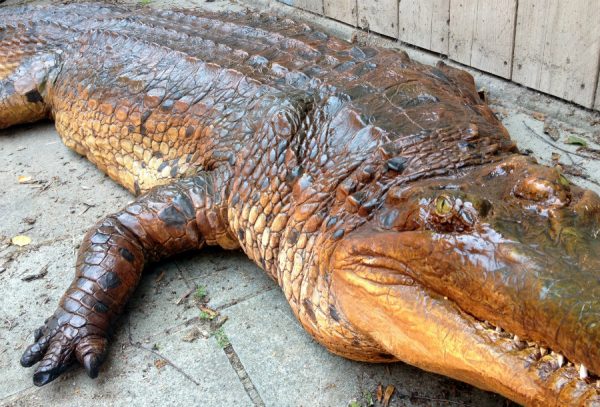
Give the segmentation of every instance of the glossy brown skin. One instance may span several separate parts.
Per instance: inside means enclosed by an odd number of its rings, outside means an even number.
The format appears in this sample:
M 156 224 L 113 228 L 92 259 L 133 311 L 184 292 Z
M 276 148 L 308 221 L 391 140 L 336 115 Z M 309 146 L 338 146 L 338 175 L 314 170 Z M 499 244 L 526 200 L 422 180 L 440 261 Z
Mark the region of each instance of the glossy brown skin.
M 0 10 L 0 127 L 52 117 L 65 144 L 84 155 L 119 183 L 140 196 L 133 204 L 99 222 L 85 237 L 78 257 L 76 277 L 53 316 L 36 333 L 34 342 L 20 362 L 27 367 L 41 360 L 33 379 L 39 386 L 52 380 L 77 359 L 93 378 L 106 352 L 109 329 L 139 281 L 145 263 L 208 244 L 241 249 L 279 283 L 299 321 L 316 339 L 333 352 L 353 359 L 380 362 L 400 360 L 477 385 L 529 405 L 596 405 L 600 399 L 593 377 L 579 379 L 577 365 L 559 363 L 561 357 L 544 352 L 547 347 L 594 372 L 600 372 L 600 198 L 591 192 L 572 186 L 557 172 L 518 154 L 506 131 L 478 96 L 470 74 L 439 64 L 437 68 L 419 64 L 397 51 L 354 46 L 290 20 L 259 14 L 191 14 L 89 4 Z M 497 332 L 484 319 L 513 333 Z

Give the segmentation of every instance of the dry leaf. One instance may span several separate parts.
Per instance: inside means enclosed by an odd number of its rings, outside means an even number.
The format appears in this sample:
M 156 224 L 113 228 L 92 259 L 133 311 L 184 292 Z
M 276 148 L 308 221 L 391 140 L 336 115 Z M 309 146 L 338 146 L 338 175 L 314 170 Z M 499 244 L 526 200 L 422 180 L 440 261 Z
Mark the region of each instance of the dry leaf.
M 388 385 L 386 388 L 383 400 L 383 405 L 384 407 L 388 407 L 389 405 L 390 400 L 395 390 L 395 387 L 392 385 Z
M 154 364 L 157 369 L 161 369 L 169 363 L 166 360 L 162 359 L 158 359 L 154 361 Z
M 579 137 L 572 135 L 571 135 L 566 139 L 565 143 L 568 144 L 575 145 L 579 145 L 585 147 L 587 147 L 587 142 L 583 139 Z
M 193 342 L 201 336 L 201 332 L 198 327 L 194 327 L 188 331 L 182 338 L 183 341 L 188 342 Z
M 18 177 L 18 181 L 20 184 L 29 183 L 32 181 L 32 177 L 27 175 L 21 175 Z
M 210 315 L 210 316 L 215 317 L 218 315 L 218 312 L 208 307 L 204 306 L 201 306 L 199 307 L 201 311 L 205 312 Z
M 24 246 L 29 245 L 32 241 L 30 237 L 23 235 L 16 235 L 18 236 L 14 236 L 11 240 L 12 244 L 18 246 Z
M 561 155 L 559 153 L 553 152 L 552 152 L 551 156 L 551 160 L 556 163 L 558 163 L 560 159 Z
M 383 388 L 381 384 L 379 384 L 377 388 L 376 395 L 377 401 L 380 402 L 382 401 L 383 397 Z
M 555 127 L 547 121 L 545 121 L 544 126 L 544 133 L 548 135 L 553 141 L 558 141 L 560 137 L 560 131 Z
M 545 119 L 545 115 L 543 113 L 539 112 L 533 112 L 532 115 L 533 118 L 539 121 L 544 121 Z

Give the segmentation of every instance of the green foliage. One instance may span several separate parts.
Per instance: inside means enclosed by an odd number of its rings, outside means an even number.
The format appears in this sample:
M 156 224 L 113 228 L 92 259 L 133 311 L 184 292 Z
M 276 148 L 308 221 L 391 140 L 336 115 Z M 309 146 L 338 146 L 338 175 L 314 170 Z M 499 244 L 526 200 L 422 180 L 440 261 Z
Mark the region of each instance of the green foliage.
M 195 298 L 201 301 L 207 296 L 207 291 L 206 287 L 202 286 L 198 286 L 195 293 Z
M 139 2 L 140 4 L 145 6 L 150 4 L 152 0 L 140 0 Z
M 229 339 L 225 333 L 223 327 L 222 327 L 217 330 L 213 334 L 217 342 L 217 343 L 222 349 L 230 345 L 230 343 Z
M 209 320 L 207 321 L 213 320 L 216 316 L 216 314 L 211 314 L 205 311 L 201 310 L 199 316 L 201 320 Z

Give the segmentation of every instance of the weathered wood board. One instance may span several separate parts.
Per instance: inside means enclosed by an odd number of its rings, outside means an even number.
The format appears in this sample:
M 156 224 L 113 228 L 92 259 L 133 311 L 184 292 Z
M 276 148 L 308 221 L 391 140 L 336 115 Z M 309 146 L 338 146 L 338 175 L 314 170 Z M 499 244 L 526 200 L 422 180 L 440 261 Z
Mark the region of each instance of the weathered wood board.
M 598 75 L 600 56 L 600 2 L 596 0 L 571 0 L 567 1 L 551 0 L 520 0 L 517 22 L 513 74 L 514 81 L 587 107 L 592 107 Z
M 323 14 L 323 0 L 278 0 L 285 4 L 305 10 L 320 14 Z
M 448 54 L 449 34 L 450 0 L 401 0 L 399 4 L 399 39 L 404 42 L 426 49 L 446 55 Z
M 358 22 L 359 26 L 370 31 L 385 35 L 394 38 L 398 38 L 398 0 L 370 0 L 368 1 L 358 1 Z
M 452 0 L 450 6 L 449 56 L 453 59 L 464 64 L 507 78 L 511 78 L 511 73 L 517 0 Z
M 334 19 L 357 27 L 357 17 L 358 13 L 357 6 L 357 0 L 324 0 L 324 13 L 326 16 Z

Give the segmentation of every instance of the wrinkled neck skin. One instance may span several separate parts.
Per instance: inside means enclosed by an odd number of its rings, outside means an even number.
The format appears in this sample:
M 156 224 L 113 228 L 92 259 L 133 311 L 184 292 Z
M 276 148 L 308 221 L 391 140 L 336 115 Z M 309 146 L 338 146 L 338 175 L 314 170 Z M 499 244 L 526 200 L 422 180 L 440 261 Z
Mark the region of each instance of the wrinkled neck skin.
M 384 205 L 372 221 L 359 228 L 338 247 L 332 261 L 335 272 L 333 288 L 338 294 L 337 303 L 350 321 L 367 332 L 390 353 L 424 369 L 448 375 L 503 394 L 526 405 L 597 405 L 600 401 L 595 372 L 600 372 L 599 280 L 600 276 L 600 199 L 593 193 L 570 185 L 558 171 L 537 165 L 527 158 L 512 155 L 500 163 L 465 171 L 461 176 L 430 180 L 392 189 L 387 195 Z M 359 311 L 370 305 L 374 310 L 368 313 Z

